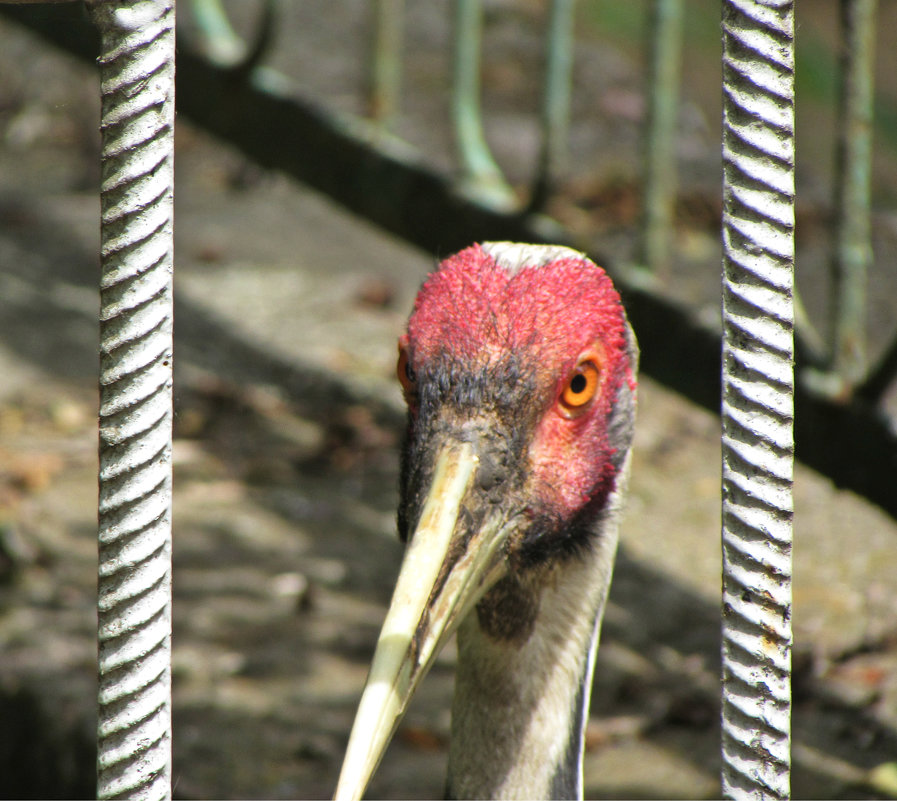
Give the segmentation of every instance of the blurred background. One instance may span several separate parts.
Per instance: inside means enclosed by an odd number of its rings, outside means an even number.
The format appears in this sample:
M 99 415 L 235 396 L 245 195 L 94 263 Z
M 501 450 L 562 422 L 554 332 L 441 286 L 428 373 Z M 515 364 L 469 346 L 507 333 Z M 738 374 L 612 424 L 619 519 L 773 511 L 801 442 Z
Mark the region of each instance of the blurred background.
M 332 792 L 354 712 L 401 555 L 393 521 L 403 404 L 394 377 L 395 343 L 418 286 L 440 257 L 476 238 L 505 236 L 536 185 L 547 9 L 541 0 L 490 0 L 484 3 L 481 92 L 485 138 L 505 179 L 498 190 L 466 185 L 451 118 L 453 28 L 451 3 L 406 0 L 399 103 L 371 127 L 370 60 L 375 4 L 361 0 L 281 0 L 257 81 L 232 72 L 203 97 L 201 64 L 229 56 L 206 45 L 190 2 L 179 3 L 179 113 L 176 137 L 174 608 L 174 797 L 328 797 Z M 96 530 L 96 420 L 99 142 L 96 49 L 80 4 L 0 9 L 0 779 L 2 797 L 92 797 L 94 793 Z M 719 420 L 694 402 L 698 369 L 685 354 L 660 380 L 643 375 L 629 508 L 599 656 L 587 739 L 586 794 L 598 798 L 707 798 L 719 796 Z M 795 484 L 794 797 L 893 798 L 892 764 L 897 751 L 897 526 L 891 512 L 798 463 Z M 640 263 L 648 0 L 581 0 L 577 3 L 569 152 L 543 200 L 540 231 L 559 231 L 621 274 Z M 675 147 L 678 181 L 668 261 L 649 284 L 683 316 L 711 328 L 719 321 L 721 88 L 719 2 L 690 0 L 686 4 Z M 813 0 L 797 8 L 797 281 L 809 319 L 822 341 L 830 337 L 832 228 L 840 30 L 837 0 Z M 880 2 L 875 65 L 872 249 L 865 330 L 872 364 L 894 338 L 897 303 L 897 67 L 891 32 L 897 29 L 897 3 Z M 392 184 L 325 188 L 307 139 L 309 115 L 391 154 L 445 194 L 458 189 L 475 210 L 404 232 L 390 216 L 399 190 Z M 454 654 L 449 647 L 427 678 L 370 788 L 371 797 L 440 797 L 443 789 Z M 255 94 L 276 91 L 294 97 L 308 113 L 291 127 L 260 113 Z M 235 31 L 251 41 L 262 14 L 261 2 L 224 2 Z M 869 417 L 892 432 L 893 391 Z M 820 443 L 847 434 L 819 429 Z

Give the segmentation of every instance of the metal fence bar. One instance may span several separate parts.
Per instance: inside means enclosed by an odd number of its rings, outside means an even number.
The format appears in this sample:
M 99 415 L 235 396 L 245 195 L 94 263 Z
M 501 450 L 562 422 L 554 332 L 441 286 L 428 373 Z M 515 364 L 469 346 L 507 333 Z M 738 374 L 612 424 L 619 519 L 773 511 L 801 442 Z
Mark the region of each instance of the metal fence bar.
M 405 0 L 377 0 L 373 5 L 374 25 L 370 71 L 369 112 L 371 117 L 386 127 L 392 124 L 399 110 L 402 80 L 402 49 L 404 30 Z
M 833 270 L 834 370 L 851 387 L 862 379 L 867 368 L 865 336 L 867 270 L 872 260 L 870 228 L 870 190 L 872 161 L 874 64 L 877 0 L 841 0 L 843 38 L 841 63 L 835 186 L 836 229 Z
M 722 772 L 723 794 L 729 798 L 782 799 L 790 796 L 791 551 L 793 444 L 793 311 L 794 209 L 793 0 L 725 0 L 723 7 L 724 161 L 723 204 L 723 313 L 724 317 L 722 435 L 723 645 Z
M 175 0 L 91 0 L 90 6 L 101 35 L 102 148 L 101 233 L 99 552 L 98 617 L 99 682 L 98 705 L 98 798 L 166 799 L 171 797 L 170 678 L 171 579 L 172 269 Z
M 653 0 L 648 28 L 649 62 L 646 85 L 648 105 L 644 153 L 645 170 L 643 212 L 641 223 L 641 260 L 646 267 L 656 273 L 665 272 L 670 265 L 672 234 L 676 192 L 676 133 L 679 105 L 683 16 L 684 12 L 682 0 Z
M 170 793 L 169 674 L 170 597 L 171 163 L 174 0 L 89 0 L 103 32 L 103 283 L 101 343 L 100 650 L 99 796 L 169 797 Z M 793 341 L 793 0 L 724 0 L 724 247 L 723 554 L 723 790 L 728 797 L 785 798 L 789 795 L 790 743 L 790 622 Z M 867 392 L 877 400 L 897 368 L 897 343 L 882 357 L 881 378 Z M 431 250 L 442 244 L 419 239 L 433 234 L 404 233 Z M 864 6 L 864 0 L 844 1 L 844 8 Z M 644 297 L 633 287 L 636 313 Z M 426 187 L 436 196 L 440 186 L 433 180 Z M 508 235 L 538 240 L 537 233 Z M 487 226 L 504 217 L 485 217 Z M 665 308 L 651 300 L 650 311 Z
M 530 206 L 534 210 L 541 208 L 547 199 L 558 176 L 568 168 L 569 154 L 569 137 L 573 72 L 575 12 L 576 0 L 552 0 L 549 4 L 546 43 L 546 57 L 541 114 L 541 143 Z
M 227 65 L 237 63 L 245 57 L 247 48 L 243 40 L 234 30 L 219 0 L 190 0 L 188 7 L 202 36 L 202 47 L 206 55 L 216 64 Z
M 267 53 L 275 33 L 277 0 L 265 0 L 259 11 L 259 20 L 251 38 L 247 41 L 234 30 L 227 13 L 220 0 L 191 0 L 188 5 L 196 27 L 197 41 L 192 44 L 212 63 L 236 77 L 241 77 L 257 66 Z
M 480 100 L 483 12 L 481 0 L 454 0 L 455 17 L 454 36 L 453 85 L 451 110 L 462 173 L 461 189 L 485 204 L 496 208 L 507 209 L 513 207 L 515 199 L 489 149 L 484 135 Z

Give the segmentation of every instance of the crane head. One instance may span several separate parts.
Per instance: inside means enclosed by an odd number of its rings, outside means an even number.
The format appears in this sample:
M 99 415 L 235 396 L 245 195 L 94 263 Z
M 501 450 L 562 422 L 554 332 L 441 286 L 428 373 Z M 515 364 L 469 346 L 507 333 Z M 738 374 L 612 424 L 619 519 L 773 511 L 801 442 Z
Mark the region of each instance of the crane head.
M 409 410 L 402 464 L 398 526 L 407 550 L 352 731 L 335 798 L 360 798 L 421 678 L 459 622 L 475 609 L 481 626 L 496 638 L 526 637 L 529 619 L 538 611 L 523 604 L 502 603 L 502 579 L 540 573 L 590 547 L 631 445 L 638 351 L 618 295 L 606 273 L 580 253 L 564 247 L 487 243 L 468 248 L 444 261 L 422 286 L 399 344 L 398 374 Z

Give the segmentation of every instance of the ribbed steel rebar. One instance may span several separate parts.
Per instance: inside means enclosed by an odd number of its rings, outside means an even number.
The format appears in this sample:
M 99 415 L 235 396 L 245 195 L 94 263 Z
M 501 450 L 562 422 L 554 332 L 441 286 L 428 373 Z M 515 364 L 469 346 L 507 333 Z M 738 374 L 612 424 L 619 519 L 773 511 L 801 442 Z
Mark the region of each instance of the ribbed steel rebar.
M 731 798 L 782 799 L 790 796 L 790 710 L 792 487 L 793 459 L 793 315 L 794 207 L 793 0 L 725 0 L 723 10 L 723 55 L 724 111 L 723 311 L 724 315 L 722 437 L 723 644 L 722 777 L 724 795 Z
M 92 0 L 90 5 L 102 39 L 100 62 L 102 109 L 100 418 L 98 640 L 99 673 L 98 752 L 98 798 L 166 799 L 171 795 L 170 675 L 171 597 L 172 245 L 173 214 L 174 0 Z

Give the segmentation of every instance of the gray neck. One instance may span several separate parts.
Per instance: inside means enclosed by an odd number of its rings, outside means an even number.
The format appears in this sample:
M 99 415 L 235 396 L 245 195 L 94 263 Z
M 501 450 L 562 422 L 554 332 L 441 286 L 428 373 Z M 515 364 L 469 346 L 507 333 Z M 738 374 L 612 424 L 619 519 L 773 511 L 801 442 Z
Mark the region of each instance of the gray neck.
M 625 487 L 629 457 L 598 524 L 591 549 L 541 573 L 532 591 L 539 592 L 538 611 L 532 631 L 522 640 L 497 639 L 484 632 L 475 613 L 468 616 L 458 630 L 458 663 L 452 714 L 452 727 L 447 794 L 453 798 L 583 798 L 582 760 L 584 727 L 587 720 L 594 662 L 617 543 L 618 503 Z

